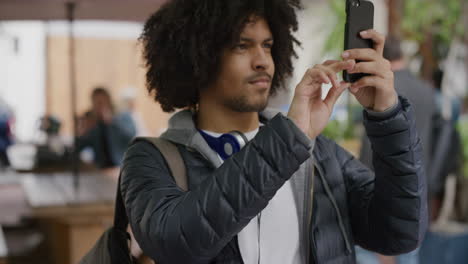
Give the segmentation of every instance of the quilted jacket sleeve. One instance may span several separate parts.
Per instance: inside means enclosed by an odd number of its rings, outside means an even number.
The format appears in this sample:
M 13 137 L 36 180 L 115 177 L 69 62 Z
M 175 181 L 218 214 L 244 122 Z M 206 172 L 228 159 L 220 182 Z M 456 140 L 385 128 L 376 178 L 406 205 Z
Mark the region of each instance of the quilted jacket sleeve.
M 290 120 L 279 114 L 260 130 L 256 137 L 238 153 L 228 160 L 196 188 L 185 193 L 177 187 L 160 152 L 147 142 L 137 142 L 128 149 L 123 163 L 121 189 L 129 220 L 136 238 L 144 252 L 159 263 L 209 263 L 244 226 L 264 208 L 277 191 L 298 169 L 300 165 L 310 157 L 309 151 L 311 142 Z
M 354 235 L 356 242 L 363 247 L 387 255 L 395 255 L 404 253 L 414 250 L 421 242 L 427 227 L 428 218 L 426 192 L 426 179 L 422 161 L 422 153 L 421 144 L 415 128 L 415 122 L 411 108 L 407 100 L 400 97 L 401 108 L 393 116 L 383 119 L 373 119 L 365 113 L 364 124 L 373 149 L 373 163 L 375 170 L 375 175 L 361 163 L 344 150 L 337 146 L 337 155 L 340 161 L 348 189 L 349 207 Z

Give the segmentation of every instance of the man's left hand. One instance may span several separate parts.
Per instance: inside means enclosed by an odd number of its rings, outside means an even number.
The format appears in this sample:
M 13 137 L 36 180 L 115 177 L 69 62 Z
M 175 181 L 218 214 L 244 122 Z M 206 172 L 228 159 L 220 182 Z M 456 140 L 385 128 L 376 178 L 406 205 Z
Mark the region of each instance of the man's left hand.
M 365 39 L 371 39 L 374 43 L 374 49 L 353 49 L 343 52 L 342 57 L 346 60 L 354 60 L 359 61 L 349 73 L 363 73 L 370 74 L 370 76 L 366 76 L 353 83 L 349 90 L 356 98 L 362 106 L 373 111 L 382 112 L 390 108 L 396 104 L 398 97 L 394 87 L 394 75 L 391 69 L 391 65 L 389 61 L 383 58 L 383 52 L 385 41 L 385 37 L 381 34 L 374 30 L 361 31 L 361 37 Z

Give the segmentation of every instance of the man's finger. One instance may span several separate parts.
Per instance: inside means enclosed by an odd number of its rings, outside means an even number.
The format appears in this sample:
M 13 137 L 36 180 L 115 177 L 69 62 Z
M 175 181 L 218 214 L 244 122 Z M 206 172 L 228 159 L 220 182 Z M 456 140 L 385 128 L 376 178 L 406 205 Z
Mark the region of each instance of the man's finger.
M 335 72 L 329 67 L 321 65 L 317 65 L 316 68 L 320 71 L 321 71 L 328 76 L 328 77 L 332 83 L 333 86 L 337 86 L 338 84 L 338 82 L 337 73 Z
M 372 40 L 374 44 L 374 48 L 377 52 L 378 54 L 383 55 L 383 53 L 385 42 L 385 36 L 379 33 L 375 30 L 374 29 L 371 29 L 367 30 L 360 32 L 360 36 L 365 39 L 370 39 Z
M 351 49 L 343 52 L 342 55 L 343 59 L 349 60 L 368 61 L 372 61 L 376 60 L 380 57 L 378 53 L 373 49 Z
M 349 70 L 353 68 L 355 64 L 355 61 L 353 60 L 348 60 L 344 61 L 339 61 L 327 66 L 330 68 L 336 73 L 340 72 L 344 70 Z
M 300 84 L 308 85 L 312 85 L 315 83 L 323 84 L 323 83 L 327 84 L 331 84 L 331 80 L 329 76 L 316 65 L 312 68 L 308 69 L 301 81 Z
M 337 60 L 328 60 L 324 62 L 323 65 L 327 66 L 341 61 Z
M 344 82 L 340 82 L 338 86 L 334 87 L 331 88 L 328 93 L 325 99 L 324 98 L 324 102 L 329 108 L 331 110 L 340 96 L 340 95 L 352 84 Z
M 360 79 L 351 86 L 350 89 L 353 93 L 354 92 L 364 87 L 375 87 L 378 89 L 380 85 L 383 80 L 381 77 L 375 76 L 368 76 Z
M 330 79 L 326 73 L 322 71 L 320 71 L 319 74 L 320 78 L 322 83 L 329 84 L 330 84 L 331 80 Z
M 387 72 L 391 71 L 390 66 L 385 63 L 385 61 L 380 62 L 372 61 L 370 62 L 360 62 L 356 64 L 352 70 L 348 71 L 348 73 L 364 73 L 378 76 L 384 78 L 388 77 L 386 76 L 385 76 Z

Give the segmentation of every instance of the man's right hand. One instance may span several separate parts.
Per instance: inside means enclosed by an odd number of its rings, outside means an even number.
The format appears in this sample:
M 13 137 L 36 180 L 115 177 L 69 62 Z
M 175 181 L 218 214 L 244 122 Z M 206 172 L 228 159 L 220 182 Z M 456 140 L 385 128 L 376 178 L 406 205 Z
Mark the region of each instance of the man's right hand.
M 296 88 L 292 103 L 289 111 L 288 116 L 300 129 L 312 139 L 318 136 L 323 130 L 327 124 L 331 115 L 334 106 L 337 100 L 344 90 L 350 87 L 350 83 L 343 82 L 339 83 L 337 77 L 337 73 L 346 70 L 352 70 L 355 65 L 355 60 L 341 61 L 330 60 L 320 64 L 316 65 L 308 70 Z M 325 99 L 322 99 L 322 84 L 331 84 L 333 85 Z

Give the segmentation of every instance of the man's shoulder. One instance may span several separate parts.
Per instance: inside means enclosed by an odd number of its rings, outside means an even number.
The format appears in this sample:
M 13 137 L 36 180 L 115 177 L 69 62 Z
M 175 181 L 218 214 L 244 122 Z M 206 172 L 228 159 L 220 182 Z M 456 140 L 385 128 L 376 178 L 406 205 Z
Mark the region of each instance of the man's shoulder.
M 126 158 L 126 159 L 141 158 L 147 158 L 158 159 L 162 158 L 162 156 L 157 148 L 148 140 L 146 140 L 142 138 L 135 138 L 129 144 L 125 154 Z

